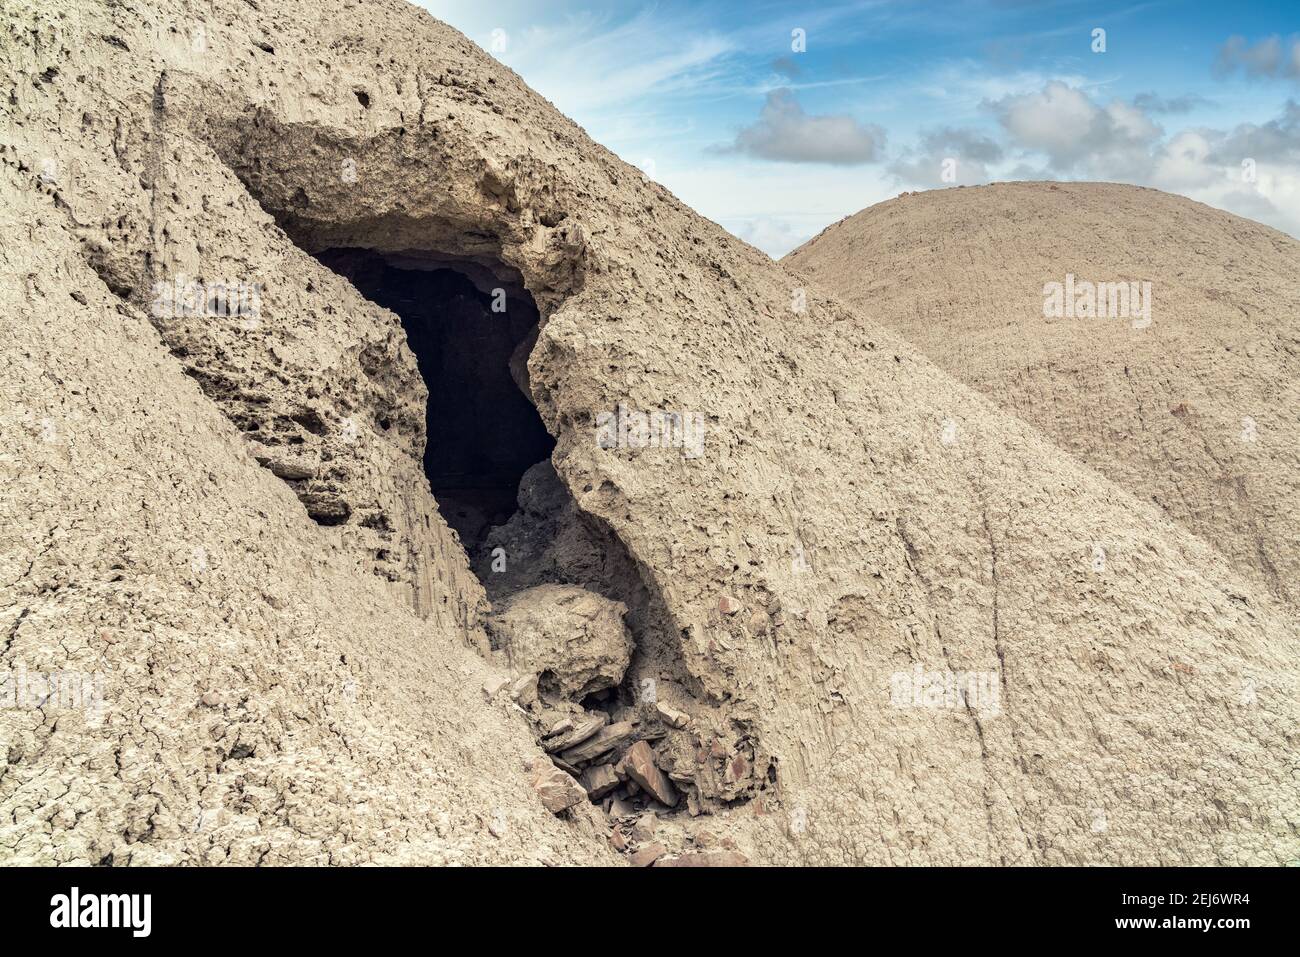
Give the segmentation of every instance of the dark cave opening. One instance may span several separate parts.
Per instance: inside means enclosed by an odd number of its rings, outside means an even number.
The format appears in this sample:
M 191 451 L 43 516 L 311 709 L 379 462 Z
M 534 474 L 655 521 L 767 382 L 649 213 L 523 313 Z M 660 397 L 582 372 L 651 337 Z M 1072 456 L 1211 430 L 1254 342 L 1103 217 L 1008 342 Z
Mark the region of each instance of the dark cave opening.
M 526 357 L 534 340 L 540 317 L 535 302 L 519 280 L 506 278 L 480 264 L 418 255 L 381 254 L 367 249 L 330 249 L 316 255 L 322 263 L 351 281 L 361 294 L 398 315 L 428 391 L 424 469 L 445 521 L 457 531 L 466 550 L 473 555 L 491 527 L 505 523 L 515 511 L 519 481 L 529 467 L 549 457 L 555 444 L 526 391 Z

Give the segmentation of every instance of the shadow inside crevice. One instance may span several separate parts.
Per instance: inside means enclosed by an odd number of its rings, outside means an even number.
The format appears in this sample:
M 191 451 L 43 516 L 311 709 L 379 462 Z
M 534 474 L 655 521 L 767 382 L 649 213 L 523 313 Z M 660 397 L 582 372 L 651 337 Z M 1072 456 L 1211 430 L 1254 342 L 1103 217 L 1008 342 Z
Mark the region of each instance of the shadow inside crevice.
M 423 468 L 444 519 L 458 533 L 467 552 L 473 555 L 491 527 L 505 523 L 515 511 L 520 480 L 527 468 L 549 457 L 555 443 L 526 391 L 526 353 L 534 340 L 540 316 L 526 289 L 501 266 L 502 276 L 481 265 L 416 254 L 393 255 L 357 248 L 323 250 L 315 258 L 350 281 L 363 296 L 398 315 L 428 391 Z

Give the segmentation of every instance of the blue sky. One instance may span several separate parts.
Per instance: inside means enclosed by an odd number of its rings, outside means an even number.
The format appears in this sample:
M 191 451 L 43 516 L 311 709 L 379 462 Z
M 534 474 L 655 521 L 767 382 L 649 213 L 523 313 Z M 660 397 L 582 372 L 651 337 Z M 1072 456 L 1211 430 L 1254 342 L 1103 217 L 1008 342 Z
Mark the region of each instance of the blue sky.
M 773 255 L 782 255 L 833 221 L 903 191 L 1012 179 L 1075 179 L 1129 182 L 1177 192 L 1300 235 L 1300 3 L 1101 3 L 1001 0 L 946 3 L 869 0 L 854 3 L 732 2 L 580 3 L 539 0 L 419 0 L 422 5 L 490 51 L 605 146 L 644 170 L 697 210 Z M 1105 50 L 1094 52 L 1096 29 L 1104 30 Z

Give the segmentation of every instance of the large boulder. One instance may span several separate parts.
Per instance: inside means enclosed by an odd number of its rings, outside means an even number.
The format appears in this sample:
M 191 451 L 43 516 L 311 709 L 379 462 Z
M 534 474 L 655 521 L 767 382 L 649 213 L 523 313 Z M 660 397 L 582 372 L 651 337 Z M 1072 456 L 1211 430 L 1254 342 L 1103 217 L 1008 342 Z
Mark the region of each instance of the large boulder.
M 515 594 L 486 623 L 494 647 L 503 651 L 513 670 L 540 676 L 539 685 L 541 692 L 575 700 L 621 683 L 635 647 L 623 621 L 627 606 L 576 585 L 540 585 Z

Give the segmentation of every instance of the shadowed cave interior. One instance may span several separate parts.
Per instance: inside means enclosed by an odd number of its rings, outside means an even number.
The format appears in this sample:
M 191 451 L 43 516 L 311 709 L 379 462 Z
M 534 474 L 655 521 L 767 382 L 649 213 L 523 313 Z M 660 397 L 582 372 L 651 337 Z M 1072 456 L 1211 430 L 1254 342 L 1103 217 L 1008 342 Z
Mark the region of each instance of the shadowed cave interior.
M 540 319 L 534 300 L 521 283 L 475 262 L 441 259 L 422 254 L 384 254 L 365 249 L 332 249 L 316 254 L 322 263 L 351 281 L 363 296 L 399 315 L 428 391 L 424 469 L 445 520 L 457 531 L 467 551 L 473 556 L 491 527 L 505 523 L 516 510 L 516 497 L 521 477 L 530 466 L 549 457 L 555 444 L 537 410 L 517 380 L 526 381 L 526 362 Z
M 442 515 L 458 535 L 493 609 L 483 622 L 493 652 L 526 655 L 530 635 L 543 646 L 561 636 L 563 652 L 538 664 L 533 693 L 539 702 L 538 739 L 558 714 L 613 727 L 645 719 L 655 741 L 671 730 L 645 710 L 647 687 L 672 690 L 678 703 L 701 700 L 702 686 L 684 665 L 680 634 L 652 573 L 634 559 L 616 533 L 598 516 L 582 512 L 549 460 L 556 445 L 531 398 L 526 361 L 537 340 L 540 313 L 517 272 L 498 260 L 425 253 L 383 253 L 363 248 L 332 248 L 314 254 L 321 263 L 350 281 L 361 295 L 398 315 L 428 391 L 424 469 Z M 714 786 L 682 802 L 689 780 L 661 783 L 673 799 L 659 808 L 663 814 L 686 813 L 690 800 L 703 809 L 744 801 L 776 779 L 770 762 L 761 772 L 727 784 L 724 794 Z M 598 805 L 602 797 L 619 798 L 638 810 L 650 804 L 648 793 L 620 784 L 618 792 L 583 793 Z M 566 690 L 561 674 L 577 674 L 601 659 L 610 670 Z M 751 735 L 744 725 L 734 724 L 737 747 L 746 747 Z M 747 745 L 747 768 L 756 761 L 753 745 Z

